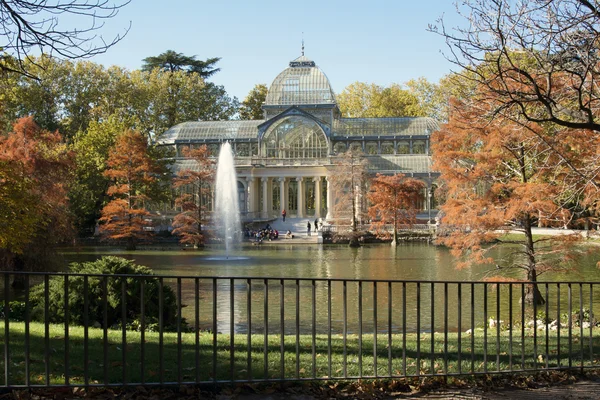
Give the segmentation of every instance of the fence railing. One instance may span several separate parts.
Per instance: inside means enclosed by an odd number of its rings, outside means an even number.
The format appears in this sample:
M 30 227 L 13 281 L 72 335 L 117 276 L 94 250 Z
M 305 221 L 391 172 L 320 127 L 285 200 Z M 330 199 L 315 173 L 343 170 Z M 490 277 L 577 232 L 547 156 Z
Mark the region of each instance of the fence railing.
M 566 282 L 544 282 L 536 284 L 544 304 L 530 304 L 524 301 L 533 285 L 526 282 L 477 282 L 271 278 L 267 277 L 203 277 L 29 273 L 0 272 L 0 317 L 1 387 L 154 385 L 225 382 L 274 381 L 468 375 L 599 367 L 600 333 L 594 313 L 600 301 L 594 293 L 600 283 Z M 20 289 L 12 288 L 15 279 Z

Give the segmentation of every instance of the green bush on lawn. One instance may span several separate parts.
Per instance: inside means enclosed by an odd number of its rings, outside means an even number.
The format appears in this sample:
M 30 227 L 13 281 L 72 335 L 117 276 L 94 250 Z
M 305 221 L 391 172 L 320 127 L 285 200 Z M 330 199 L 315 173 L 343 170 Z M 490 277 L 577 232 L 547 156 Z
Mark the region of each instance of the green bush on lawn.
M 133 264 L 133 261 L 118 257 L 108 256 L 92 262 L 74 263 L 70 264 L 70 272 L 84 274 L 103 274 L 110 275 L 131 274 L 149 276 L 144 281 L 144 313 L 147 326 L 155 323 L 159 317 L 159 281 L 148 267 Z M 129 326 L 138 326 L 141 318 L 141 278 L 125 277 L 118 277 L 106 278 L 106 295 L 107 327 L 120 325 L 122 321 L 122 282 L 125 281 L 125 287 L 126 319 Z M 87 290 L 88 304 L 88 317 L 89 325 L 93 326 L 104 327 L 104 278 L 92 276 L 88 276 L 88 286 Z M 84 276 L 69 276 L 68 287 L 69 325 L 85 325 L 84 300 Z M 54 276 L 49 279 L 49 319 L 51 323 L 65 323 L 65 276 Z M 162 313 L 165 330 L 173 330 L 176 326 L 178 312 L 177 307 L 176 297 L 171 287 L 163 285 L 163 302 Z M 35 321 L 44 321 L 45 297 L 45 287 L 43 283 L 33 287 L 31 294 L 32 311 L 31 318 Z

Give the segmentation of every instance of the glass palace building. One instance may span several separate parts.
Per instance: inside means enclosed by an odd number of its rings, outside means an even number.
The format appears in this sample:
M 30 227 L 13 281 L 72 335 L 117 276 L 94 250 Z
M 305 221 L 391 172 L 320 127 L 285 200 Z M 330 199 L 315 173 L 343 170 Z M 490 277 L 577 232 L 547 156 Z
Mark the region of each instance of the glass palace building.
M 368 172 L 387 174 L 401 173 L 424 181 L 428 187 L 423 194 L 422 210 L 431 205 L 427 198 L 437 174 L 431 169 L 430 134 L 440 128 L 434 119 L 425 117 L 383 118 L 343 118 L 336 103 L 335 94 L 327 77 L 312 60 L 302 55 L 290 63 L 272 82 L 263 106 L 264 116 L 263 120 L 193 121 L 181 123 L 169 129 L 160 138 L 161 144 L 174 146 L 177 152 L 175 170 L 196 168 L 195 161 L 183 158 L 183 148 L 207 145 L 212 155 L 217 158 L 221 143 L 229 141 L 234 149 L 241 212 L 245 221 L 275 219 L 285 208 L 289 217 L 306 217 L 331 219 L 335 195 L 330 188 L 329 173 L 332 168 L 335 156 L 350 149 L 361 150 L 368 163 Z

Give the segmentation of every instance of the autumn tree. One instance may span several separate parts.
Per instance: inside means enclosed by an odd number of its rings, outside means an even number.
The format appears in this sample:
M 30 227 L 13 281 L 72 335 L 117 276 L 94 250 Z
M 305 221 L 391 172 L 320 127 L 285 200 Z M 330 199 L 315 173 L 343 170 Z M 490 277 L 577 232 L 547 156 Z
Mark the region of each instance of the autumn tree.
M 446 40 L 449 50 L 447 58 L 457 66 L 457 72 L 464 79 L 478 84 L 477 100 L 484 102 L 493 98 L 495 103 L 493 107 L 486 109 L 489 116 L 502 115 L 511 118 L 516 115 L 525 121 L 550 124 L 563 128 L 600 131 L 598 104 L 600 100 L 600 89 L 596 83 L 600 77 L 600 54 L 598 47 L 600 32 L 597 27 L 600 23 L 600 7 L 597 1 L 579 0 L 531 0 L 515 2 L 510 0 L 468 0 L 456 8 L 466 24 L 449 29 L 441 18 L 430 30 L 443 36 Z
M 181 209 L 181 212 L 175 216 L 173 223 L 173 234 L 177 235 L 181 237 L 180 242 L 187 244 L 191 244 L 195 248 L 203 246 L 206 238 L 206 233 L 202 230 L 208 220 L 207 212 L 211 201 L 211 186 L 215 175 L 214 162 L 209 156 L 208 146 L 204 145 L 195 149 L 185 149 L 184 156 L 196 162 L 195 168 L 191 169 L 180 170 L 177 175 L 174 181 L 174 186 L 180 193 L 174 204 Z
M 66 0 L 44 1 L 2 0 L 0 4 L 0 25 L 2 32 L 0 48 L 4 53 L 0 58 L 0 70 L 35 77 L 35 73 L 30 68 L 28 62 L 34 54 L 48 55 L 65 59 L 75 59 L 88 58 L 105 52 L 122 39 L 129 29 L 108 39 L 98 33 L 106 29 L 105 22 L 115 17 L 123 6 L 129 4 L 128 0 L 116 1 L 100 0 Z
M 148 154 L 148 148 L 147 139 L 138 132 L 129 130 L 118 137 L 114 146 L 109 153 L 107 168 L 103 175 L 111 179 L 112 184 L 108 189 L 107 194 L 112 200 L 102 208 L 100 223 L 100 231 L 108 240 L 125 240 L 128 250 L 135 250 L 138 242 L 147 239 L 149 235 L 147 230 L 150 213 L 146 210 L 145 203 L 150 200 L 148 194 L 157 181 L 156 176 L 164 172 L 159 170 L 157 164 Z
M 344 89 L 336 98 L 340 110 L 345 117 L 358 118 L 403 117 L 420 116 L 425 116 L 424 112 L 419 103 L 419 101 L 410 91 L 403 89 L 399 84 L 393 84 L 387 87 L 359 82 L 355 82 Z
M 452 248 L 453 254 L 462 258 L 461 267 L 477 263 L 496 263 L 498 272 L 523 271 L 528 282 L 535 282 L 541 274 L 566 268 L 577 252 L 572 242 L 582 239 L 580 235 L 561 235 L 539 238 L 534 237 L 532 228 L 538 223 L 562 227 L 570 217 L 572 211 L 566 201 L 579 187 L 567 183 L 574 174 L 568 163 L 570 149 L 576 149 L 581 140 L 592 141 L 594 150 L 598 148 L 598 139 L 582 136 L 572 141 L 572 136 L 558 136 L 541 126 L 498 117 L 490 121 L 480 113 L 481 104 L 474 105 L 457 102 L 453 104 L 450 122 L 432 136 L 432 146 L 435 157 L 435 168 L 439 170 L 446 195 L 446 201 L 441 208 L 443 215 L 441 229 L 447 235 L 440 235 L 439 241 Z M 486 255 L 493 247 L 510 243 L 516 249 L 508 260 L 493 260 Z M 541 305 L 544 301 L 535 284 L 527 287 L 526 300 Z M 507 231 L 522 232 L 522 239 L 511 237 L 507 240 L 502 235 Z M 559 154 L 551 149 L 560 149 Z
M 264 84 L 257 84 L 248 94 L 244 100 L 241 104 L 239 113 L 242 120 L 259 120 L 264 119 L 264 113 L 262 109 L 262 105 L 264 104 L 268 91 L 268 87 Z
M 69 146 L 75 154 L 76 165 L 75 170 L 75 180 L 69 193 L 71 208 L 74 215 L 77 228 L 82 235 L 93 231 L 101 215 L 101 211 L 107 200 L 106 192 L 111 183 L 111 179 L 103 173 L 106 169 L 110 150 L 114 147 L 117 137 L 133 125 L 133 121 L 121 120 L 115 116 L 110 116 L 101 122 L 92 121 L 86 131 L 79 131 L 75 136 Z
M 410 225 L 415 224 L 419 201 L 422 197 L 425 184 L 421 181 L 406 177 L 401 173 L 389 176 L 379 174 L 371 180 L 368 200 L 371 205 L 368 210 L 368 214 L 372 221 L 371 225 L 380 237 L 389 238 L 389 231 L 386 225 L 393 224 L 392 246 L 396 246 L 398 242 L 398 230 L 400 225 Z
M 363 156 L 362 152 L 351 149 L 346 152 L 337 156 L 334 160 L 329 172 L 330 188 L 335 194 L 336 203 L 333 208 L 333 218 L 335 223 L 340 227 L 349 223 L 349 232 L 339 231 L 342 236 L 347 234 L 350 239 L 350 247 L 359 247 L 359 238 L 361 235 L 359 228 L 359 223 L 363 217 L 363 200 L 362 196 L 365 194 L 368 181 L 367 166 L 367 161 Z
M 46 131 L 36 125 L 32 117 L 19 119 L 15 124 L 12 132 L 0 136 L 0 256 L 7 265 L 11 265 L 16 269 L 22 269 L 28 265 L 39 268 L 45 268 L 52 249 L 57 244 L 72 237 L 71 220 L 68 208 L 67 192 L 72 176 L 71 172 L 73 158 L 59 133 Z

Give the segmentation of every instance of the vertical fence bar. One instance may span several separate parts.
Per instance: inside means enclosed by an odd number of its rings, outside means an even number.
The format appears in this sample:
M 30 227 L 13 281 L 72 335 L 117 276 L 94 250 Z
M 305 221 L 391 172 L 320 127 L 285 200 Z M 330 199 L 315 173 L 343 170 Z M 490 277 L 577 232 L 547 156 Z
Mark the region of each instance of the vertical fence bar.
M 434 375 L 436 374 L 435 367 L 435 283 L 431 281 L 431 298 L 430 305 L 431 311 L 430 309 L 431 314 L 430 319 L 431 317 L 431 341 L 430 346 L 431 374 Z
M 546 298 L 545 307 L 545 316 L 544 320 L 545 326 L 545 368 L 548 369 L 549 367 L 549 305 L 550 301 L 549 290 L 549 284 L 545 282 L 545 300 Z
M 458 339 L 457 344 L 457 353 L 458 373 L 462 375 L 462 284 L 458 282 L 457 287 L 457 301 L 458 305 L 457 316 L 457 322 L 458 330 L 457 335 Z
M 252 380 L 253 375 L 252 374 L 252 281 L 248 277 L 247 282 L 247 318 L 248 322 L 247 333 L 247 378 L 249 381 Z
M 332 345 L 331 341 L 332 337 L 332 293 L 331 280 L 327 281 L 328 311 L 328 332 L 327 336 L 328 344 L 328 377 L 331 378 L 332 374 Z
M 377 309 L 378 308 L 377 301 L 377 283 L 375 280 L 373 283 L 373 360 L 374 376 L 376 377 L 378 376 L 377 367 Z
M 30 386 L 30 303 L 29 299 L 30 283 L 30 277 L 28 273 L 25 277 L 25 289 L 24 297 L 25 313 L 24 317 L 25 331 L 25 382 L 26 386 Z
M 343 282 L 343 377 L 347 379 L 347 282 L 345 279 Z
M 509 293 L 509 347 L 508 351 L 509 359 L 509 370 L 512 371 L 513 369 L 513 312 L 513 283 L 508 283 Z
M 264 310 L 264 318 L 263 316 L 264 324 L 264 349 L 263 347 L 264 355 L 263 379 L 268 379 L 268 342 L 269 320 L 268 312 L 269 292 L 268 279 L 264 279 L 264 302 L 263 306 Z
M 487 311 L 488 307 L 488 298 L 487 283 L 483 283 L 483 295 L 484 297 L 483 314 L 483 362 L 484 371 L 486 374 L 488 370 L 487 365 L 487 353 L 488 331 L 487 333 L 488 325 L 488 315 Z
M 589 340 L 590 363 L 590 365 L 593 365 L 594 358 L 593 343 L 593 330 L 594 324 L 592 323 L 594 314 L 593 313 L 593 284 L 590 284 L 589 295 L 589 304 L 590 314 L 589 312 L 590 317 Z
M 530 286 L 533 293 L 533 351 L 533 369 L 537 371 L 537 359 L 538 355 L 537 342 L 537 314 L 538 288 L 537 283 Z
M 194 350 L 195 356 L 194 355 L 195 367 L 195 377 L 196 383 L 199 383 L 201 379 L 200 374 L 200 305 L 199 294 L 200 290 L 199 283 L 199 278 L 196 277 L 194 280 L 194 320 L 195 346 Z
M 312 293 L 311 292 L 312 300 L 312 338 L 311 336 L 312 342 L 312 376 L 314 380 L 316 377 L 316 282 L 313 278 L 311 281 L 312 287 L 311 285 Z
M 69 358 L 69 352 L 70 348 L 69 341 L 69 291 L 69 275 L 64 274 L 64 343 L 64 348 L 65 352 L 64 357 L 64 381 L 66 386 L 68 386 L 70 381 L 69 366 L 70 359 Z
M 561 344 L 560 346 L 561 330 L 560 309 L 561 309 L 560 305 L 561 301 L 560 290 L 560 283 L 557 283 L 557 311 L 556 309 L 557 315 L 557 367 L 560 368 L 561 366 Z
M 182 312 L 183 308 L 182 301 L 182 281 L 179 276 L 177 279 L 177 342 L 177 357 L 178 367 L 177 380 L 180 385 L 182 383 L 183 371 L 182 345 Z
M 284 357 L 285 353 L 284 340 L 285 342 L 284 321 L 284 281 L 282 278 L 280 281 L 280 359 L 281 379 L 285 379 L 285 359 Z
M 417 332 L 417 341 L 416 362 L 416 366 L 417 370 L 416 375 L 420 375 L 421 366 L 420 359 L 420 341 L 421 343 L 420 334 L 420 327 L 421 301 L 420 286 L 420 282 L 417 282 L 416 286 L 417 294 L 416 298 L 417 302 L 417 310 L 416 308 L 417 316 L 416 326 Z
M 584 359 L 584 342 L 583 319 L 583 298 L 582 283 L 579 283 L 579 306 L 580 312 L 579 316 L 580 334 L 580 365 L 581 373 L 583 373 L 583 369 L 584 365 L 583 363 Z M 590 325 L 592 318 L 590 313 L 590 315 Z
M 407 310 L 406 304 L 407 300 L 406 287 L 406 282 L 402 282 L 402 341 L 402 367 L 403 375 L 405 378 L 407 374 L 406 345 L 406 326 L 407 318 L 406 314 Z M 417 342 L 417 346 L 419 345 Z M 418 303 L 417 306 L 418 308 Z M 418 327 L 417 330 L 418 332 Z
M 521 360 L 522 370 L 525 370 L 525 301 L 525 284 L 521 282 Z
M 496 292 L 496 370 L 500 373 L 500 336 L 501 322 L 500 318 L 501 314 L 500 299 L 501 283 L 497 283 Z
M 569 314 L 568 321 L 568 365 L 570 369 L 572 366 L 572 326 L 573 322 L 572 315 L 573 311 L 572 310 L 572 288 L 571 283 L 568 283 L 568 316 Z
M 106 386 L 109 383 L 108 370 L 108 311 L 108 278 L 105 274 L 102 277 L 102 285 L 103 319 L 103 363 L 104 382 Z
M 164 319 L 163 315 L 164 303 L 164 282 L 162 276 L 159 279 L 159 319 L 158 317 L 159 323 L 159 379 L 161 386 L 164 382 Z
M 235 381 L 235 324 L 235 319 L 234 321 L 235 314 L 234 309 L 235 311 L 234 299 L 235 283 L 233 278 L 230 278 L 229 287 L 229 309 L 230 337 L 230 341 L 229 345 L 230 349 L 230 372 L 231 382 Z
M 446 281 L 444 284 L 444 374 L 448 374 L 448 284 Z
M 475 373 L 475 284 L 471 282 L 471 373 Z
M 140 282 L 140 376 L 140 380 L 143 385 L 145 382 L 145 332 L 146 328 L 145 311 L 145 279 L 141 277 Z
M 84 367 L 83 365 L 84 373 L 84 383 L 86 387 L 89 386 L 89 292 L 89 279 L 88 275 L 83 275 L 83 286 L 84 308 L 84 339 L 83 343 Z
M 392 289 L 392 282 L 388 280 L 388 376 L 391 377 L 393 373 L 392 368 L 392 325 L 393 327 L 392 318 L 392 300 L 393 296 Z
M 49 319 L 50 319 L 49 312 L 49 275 L 45 274 L 44 277 L 44 323 L 45 327 L 44 338 L 44 345 L 45 373 L 45 377 L 46 385 L 50 385 L 50 342 Z M 8 336 L 6 336 L 7 340 L 8 342 Z
M 126 287 L 126 279 L 122 277 L 121 286 L 121 318 L 122 338 L 121 342 L 122 352 L 122 382 L 125 386 L 127 383 L 127 325 L 127 310 Z
M 212 344 L 212 374 L 213 382 L 217 381 L 217 327 L 218 329 L 217 322 L 217 278 L 213 278 L 212 281 Z
M 361 377 L 363 376 L 362 367 L 362 330 L 363 326 L 362 315 L 362 281 L 358 281 L 358 372 L 358 376 Z
M 7 272 L 4 275 L 4 327 L 5 331 L 4 336 L 4 375 L 5 386 L 10 386 L 10 380 L 9 382 L 10 372 L 10 356 L 9 349 L 10 334 L 9 336 L 10 328 L 10 301 L 9 282 L 10 276 Z M 47 374 L 46 384 L 49 385 L 49 374 Z M 48 324 L 46 322 L 46 328 L 48 328 Z M 46 365 L 48 365 L 48 360 L 46 360 Z M 49 347 L 48 345 L 46 349 Z
M 296 288 L 296 303 L 295 312 L 296 316 L 295 321 L 295 331 L 296 335 L 295 339 L 296 351 L 296 372 L 295 374 L 296 378 L 299 378 L 300 370 L 300 282 L 297 278 L 295 282 Z

